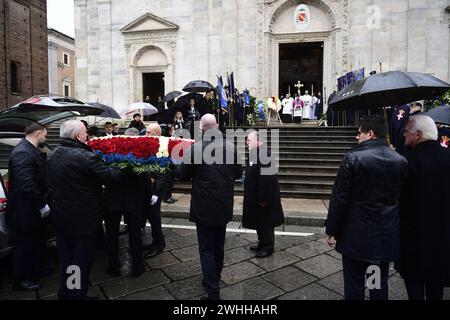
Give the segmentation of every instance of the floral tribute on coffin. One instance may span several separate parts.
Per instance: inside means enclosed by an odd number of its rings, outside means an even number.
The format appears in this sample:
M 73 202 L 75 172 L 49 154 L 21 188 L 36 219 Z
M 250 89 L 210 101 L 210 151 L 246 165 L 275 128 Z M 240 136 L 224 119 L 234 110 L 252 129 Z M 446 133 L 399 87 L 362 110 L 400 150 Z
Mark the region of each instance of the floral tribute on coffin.
M 183 157 L 184 152 L 194 143 L 194 140 L 183 139 L 162 137 L 124 136 L 115 136 L 113 137 L 103 137 L 90 140 L 88 144 L 107 164 L 121 168 L 129 168 L 137 174 L 148 173 L 153 175 L 164 174 L 174 168 L 174 164 L 179 164 Z

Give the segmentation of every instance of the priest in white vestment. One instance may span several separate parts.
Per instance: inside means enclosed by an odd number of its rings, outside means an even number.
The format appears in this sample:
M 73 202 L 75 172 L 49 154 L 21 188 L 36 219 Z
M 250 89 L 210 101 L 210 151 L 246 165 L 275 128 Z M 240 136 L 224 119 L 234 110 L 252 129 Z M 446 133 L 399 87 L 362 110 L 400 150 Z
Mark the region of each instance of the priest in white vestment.
M 312 105 L 312 96 L 308 94 L 310 93 L 307 91 L 305 91 L 305 96 L 304 94 L 301 98 L 304 103 L 303 114 L 303 120 L 308 119 L 306 120 L 311 119 Z

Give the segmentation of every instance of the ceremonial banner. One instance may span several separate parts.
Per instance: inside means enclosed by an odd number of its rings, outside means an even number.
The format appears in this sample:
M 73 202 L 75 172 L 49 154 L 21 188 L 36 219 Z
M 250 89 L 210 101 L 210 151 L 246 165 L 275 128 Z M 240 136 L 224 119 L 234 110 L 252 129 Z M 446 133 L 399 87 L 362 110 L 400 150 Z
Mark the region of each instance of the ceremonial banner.
M 346 84 L 347 79 L 346 76 L 344 76 L 339 78 L 338 79 L 338 91 L 340 91 L 345 87 L 347 83 Z
M 221 108 L 226 109 L 228 108 L 228 104 L 227 97 L 223 84 L 222 77 L 218 77 L 218 87 L 219 99 L 221 106 Z

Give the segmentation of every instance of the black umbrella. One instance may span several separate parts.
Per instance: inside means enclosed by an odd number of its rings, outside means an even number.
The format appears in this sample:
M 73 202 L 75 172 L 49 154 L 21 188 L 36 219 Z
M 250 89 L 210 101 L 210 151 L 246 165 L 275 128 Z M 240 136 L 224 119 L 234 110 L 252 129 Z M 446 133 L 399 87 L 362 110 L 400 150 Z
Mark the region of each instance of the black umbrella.
M 183 94 L 181 93 L 183 92 L 177 91 L 173 91 L 169 93 L 164 97 L 163 102 L 168 102 L 173 100 Z
M 214 88 L 209 82 L 202 80 L 195 80 L 190 82 L 182 89 L 182 90 L 186 92 L 206 92 L 214 89 Z
M 378 108 L 389 106 L 400 105 L 420 100 L 432 98 L 443 95 L 450 88 L 449 84 L 430 75 L 421 73 L 396 71 L 391 71 L 372 75 L 364 79 L 356 81 L 339 92 L 329 103 L 330 107 L 334 110 L 344 109 L 355 110 Z
M 450 105 L 444 105 L 446 106 L 441 106 L 430 110 L 423 114 L 430 117 L 437 123 L 446 125 L 450 125 Z
M 117 111 L 113 108 L 109 106 L 102 104 L 98 102 L 90 102 L 92 103 L 88 103 L 88 105 L 98 108 L 102 109 L 104 111 L 100 114 L 96 116 L 107 118 L 110 118 L 121 119 L 121 117 Z
M 172 120 L 176 112 L 179 111 L 183 112 L 183 113 L 187 110 L 189 102 L 190 99 L 194 99 L 195 101 L 196 106 L 198 106 L 200 102 L 203 97 L 201 94 L 195 93 L 189 93 L 178 98 L 177 101 L 170 106 L 169 109 L 164 112 L 168 120 Z

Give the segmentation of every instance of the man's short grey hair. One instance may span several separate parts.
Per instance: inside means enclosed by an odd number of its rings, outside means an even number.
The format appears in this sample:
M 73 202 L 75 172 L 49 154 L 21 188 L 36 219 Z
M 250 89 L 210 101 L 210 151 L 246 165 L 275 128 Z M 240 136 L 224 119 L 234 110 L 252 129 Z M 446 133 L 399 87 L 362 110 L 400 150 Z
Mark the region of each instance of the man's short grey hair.
M 138 136 L 140 134 L 139 130 L 133 127 L 131 128 L 129 128 L 125 130 L 124 135 L 131 136 Z
M 423 115 L 414 115 L 416 116 L 411 116 L 410 119 L 412 121 L 411 128 L 411 132 L 415 133 L 421 130 L 423 139 L 428 140 L 432 140 L 434 141 L 438 139 L 438 131 L 436 125 L 434 121 L 431 117 Z
M 65 139 L 75 139 L 76 134 L 81 132 L 82 129 L 86 129 L 84 125 L 81 121 L 77 120 L 69 120 L 65 122 L 61 125 L 60 132 L 60 138 Z

